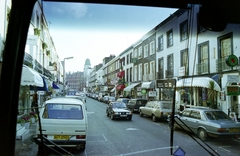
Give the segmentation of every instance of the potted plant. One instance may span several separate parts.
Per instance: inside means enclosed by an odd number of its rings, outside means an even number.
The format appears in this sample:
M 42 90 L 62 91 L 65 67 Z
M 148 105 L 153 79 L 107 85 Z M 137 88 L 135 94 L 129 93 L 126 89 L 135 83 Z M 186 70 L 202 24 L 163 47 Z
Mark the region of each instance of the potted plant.
M 33 123 L 32 121 L 33 124 L 36 120 L 37 122 L 38 117 L 36 112 L 31 112 L 28 114 L 32 117 L 30 118 L 34 118 L 34 121 Z M 31 120 L 33 121 L 33 119 Z
M 29 115 L 23 115 L 20 120 L 23 122 L 21 123 L 24 123 L 25 128 L 28 129 L 29 129 L 31 121 L 31 116 Z

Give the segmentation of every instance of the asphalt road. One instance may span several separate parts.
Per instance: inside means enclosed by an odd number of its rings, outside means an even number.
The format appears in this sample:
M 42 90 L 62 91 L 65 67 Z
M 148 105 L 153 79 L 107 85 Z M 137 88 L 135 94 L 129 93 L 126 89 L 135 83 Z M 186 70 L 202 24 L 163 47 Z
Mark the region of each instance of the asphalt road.
M 70 151 L 73 155 L 86 156 L 158 156 L 166 156 L 176 154 L 175 152 L 185 152 L 185 155 L 194 156 L 220 155 L 227 156 L 238 156 L 240 152 L 240 141 L 236 139 L 212 139 L 206 142 L 207 144 L 202 144 L 200 145 L 190 137 L 186 133 L 182 131 L 175 131 L 174 136 L 173 147 L 170 147 L 170 130 L 167 122 L 152 122 L 151 118 L 145 117 L 140 117 L 139 114 L 135 113 L 131 121 L 127 120 L 111 120 L 105 113 L 107 104 L 102 103 L 90 98 L 87 98 L 87 108 L 89 125 L 88 128 L 88 136 L 87 141 L 86 148 L 84 152 L 79 152 L 78 150 L 74 150 Z M 26 150 L 22 151 L 19 155 L 37 155 L 37 147 L 35 144 L 31 144 Z M 206 149 L 212 149 L 216 152 L 210 151 L 209 153 Z M 52 153 L 48 155 L 51 156 L 57 155 Z

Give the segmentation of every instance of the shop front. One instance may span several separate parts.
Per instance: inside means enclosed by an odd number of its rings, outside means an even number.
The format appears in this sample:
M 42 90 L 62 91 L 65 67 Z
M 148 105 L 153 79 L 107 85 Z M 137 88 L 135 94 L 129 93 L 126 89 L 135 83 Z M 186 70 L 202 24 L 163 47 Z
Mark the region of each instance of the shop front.
M 176 84 L 176 103 L 180 109 L 181 110 L 185 108 L 183 107 L 198 106 L 209 107 L 214 108 L 218 108 L 218 100 L 219 102 L 218 96 L 221 90 L 221 89 L 218 83 L 211 78 L 207 77 L 194 77 L 192 78 L 186 78 L 178 80 Z
M 233 73 L 229 74 L 223 74 L 221 80 L 223 89 L 220 95 L 220 104 L 221 110 L 222 110 L 227 114 L 229 115 L 232 114 L 236 115 L 237 118 L 240 118 L 240 77 L 238 73 Z
M 140 83 L 133 83 L 129 85 L 122 90 L 126 93 L 123 95 L 126 95 L 132 98 L 137 98 L 139 94 L 137 93 L 139 92 L 136 88 L 140 86 Z
M 141 84 L 142 94 L 142 98 L 145 99 L 150 100 L 154 100 L 156 96 L 155 92 L 156 94 L 156 92 L 154 88 L 155 88 L 155 82 L 153 81 L 149 82 L 144 82 Z

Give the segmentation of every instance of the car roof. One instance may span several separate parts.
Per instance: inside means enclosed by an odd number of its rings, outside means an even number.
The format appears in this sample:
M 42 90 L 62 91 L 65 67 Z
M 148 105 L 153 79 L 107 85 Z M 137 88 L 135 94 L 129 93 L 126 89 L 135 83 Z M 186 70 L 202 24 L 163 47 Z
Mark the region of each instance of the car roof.
M 84 103 L 78 99 L 63 97 L 59 97 L 57 98 L 53 98 L 44 102 L 47 104 L 51 103 L 55 103 L 70 104 L 79 104 L 84 105 Z

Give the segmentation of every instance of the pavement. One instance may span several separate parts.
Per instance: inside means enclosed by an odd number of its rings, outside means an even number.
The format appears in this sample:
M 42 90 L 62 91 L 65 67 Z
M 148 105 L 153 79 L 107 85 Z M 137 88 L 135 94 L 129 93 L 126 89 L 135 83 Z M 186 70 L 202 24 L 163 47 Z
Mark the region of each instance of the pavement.
M 34 135 L 36 131 L 36 125 L 39 123 L 37 122 L 34 123 L 30 125 L 28 134 L 26 134 L 26 136 L 21 139 L 19 139 L 17 138 L 15 142 L 15 156 L 20 156 L 22 151 L 27 151 L 25 150 L 29 149 L 29 146 L 37 147 L 37 143 L 36 145 L 31 139 L 33 134 Z

